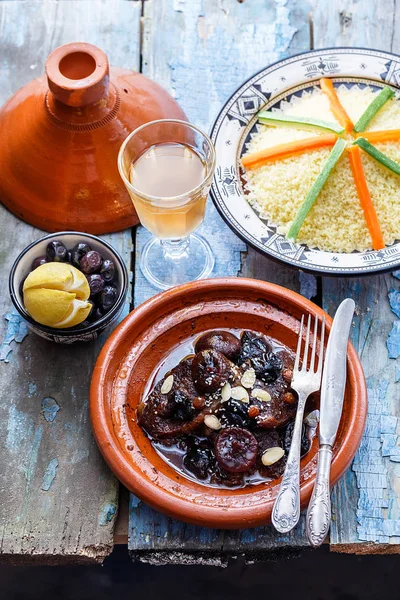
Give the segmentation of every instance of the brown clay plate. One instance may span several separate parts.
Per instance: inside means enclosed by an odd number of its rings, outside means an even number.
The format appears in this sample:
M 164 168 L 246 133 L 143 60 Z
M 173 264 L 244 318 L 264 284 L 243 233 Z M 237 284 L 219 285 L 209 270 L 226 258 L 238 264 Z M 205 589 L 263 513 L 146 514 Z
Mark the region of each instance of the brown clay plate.
M 269 523 L 280 480 L 233 490 L 208 487 L 188 479 L 169 466 L 157 453 L 136 420 L 136 408 L 148 383 L 161 363 L 176 346 L 206 330 L 221 328 L 251 329 L 268 335 L 282 342 L 295 351 L 300 318 L 303 313 L 326 317 L 328 332 L 332 321 L 319 307 L 297 294 L 279 286 L 251 279 L 224 278 L 201 281 L 180 286 L 151 298 L 126 317 L 109 338 L 97 360 L 92 379 L 90 397 L 90 410 L 94 433 L 102 454 L 112 470 L 124 485 L 146 503 L 168 515 L 197 525 L 221 528 L 243 528 Z M 362 436 L 367 412 L 367 394 L 362 367 L 353 346 L 348 344 L 348 374 L 343 413 L 333 454 L 331 481 L 332 485 L 341 477 L 353 458 Z M 315 479 L 318 442 L 315 438 L 312 447 L 301 463 L 301 507 L 305 507 L 310 499 Z

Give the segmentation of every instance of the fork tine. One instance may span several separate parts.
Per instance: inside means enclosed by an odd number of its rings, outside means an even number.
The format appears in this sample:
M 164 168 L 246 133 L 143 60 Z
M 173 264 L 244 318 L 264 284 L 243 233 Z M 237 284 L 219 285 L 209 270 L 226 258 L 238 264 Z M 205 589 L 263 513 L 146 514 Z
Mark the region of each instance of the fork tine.
M 298 371 L 299 366 L 299 362 L 301 350 L 302 337 L 303 331 L 304 318 L 304 314 L 303 313 L 301 320 L 300 328 L 298 336 L 298 342 L 297 346 L 295 362 L 294 367 L 294 373 Z
M 311 358 L 310 369 L 311 372 L 315 372 L 314 371 L 315 358 L 317 341 L 318 325 L 318 318 L 316 315 L 315 320 L 315 322 L 313 340 L 312 354 Z
M 309 345 L 309 341 L 311 325 L 311 316 L 309 313 L 307 326 L 306 339 L 302 367 L 301 371 L 306 371 L 307 369 L 308 353 Z
M 320 375 L 322 371 L 323 358 L 324 352 L 324 346 L 325 326 L 325 318 L 323 317 L 321 325 L 320 344 L 320 350 L 318 363 L 317 374 Z

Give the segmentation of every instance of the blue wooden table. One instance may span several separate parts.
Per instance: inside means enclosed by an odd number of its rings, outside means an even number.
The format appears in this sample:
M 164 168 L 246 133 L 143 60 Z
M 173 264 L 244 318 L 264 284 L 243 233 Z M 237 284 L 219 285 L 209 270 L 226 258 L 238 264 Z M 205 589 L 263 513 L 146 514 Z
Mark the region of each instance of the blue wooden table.
M 9 269 L 18 252 L 42 234 L 1 209 L 1 295 L 0 406 L 0 549 L 2 560 L 50 563 L 101 561 L 113 548 L 114 540 L 127 540 L 132 557 L 158 564 L 169 562 L 225 564 L 229 557 L 244 554 L 251 560 L 306 547 L 303 519 L 290 535 L 277 535 L 270 526 L 244 531 L 207 530 L 170 520 L 130 495 L 128 511 L 126 494 L 119 495 L 119 484 L 100 457 L 91 434 L 87 405 L 90 374 L 103 340 L 71 349 L 55 346 L 28 333 L 11 306 L 6 290 Z M 18 87 L 42 73 L 46 57 L 55 46 L 73 41 L 88 41 L 104 48 L 112 64 L 141 71 L 167 88 L 181 104 L 192 122 L 208 130 L 220 107 L 239 84 L 252 73 L 285 56 L 313 48 L 342 45 L 366 46 L 393 51 L 400 50 L 398 27 L 399 10 L 394 0 L 381 0 L 378 11 L 374 2 L 316 0 L 311 3 L 279 0 L 0 0 L 0 101 L 5 101 Z M 352 338 L 364 365 L 369 391 L 369 411 L 366 431 L 353 465 L 333 490 L 333 520 L 329 544 L 333 551 L 361 553 L 400 552 L 400 445 L 398 439 L 400 356 L 399 278 L 391 274 L 365 279 L 317 279 L 277 265 L 249 249 L 224 225 L 210 202 L 202 232 L 210 242 L 217 259 L 213 275 L 248 276 L 271 281 L 296 290 L 322 304 L 331 315 L 342 298 L 352 296 L 357 305 Z M 148 233 L 141 228 L 107 236 L 132 268 L 132 308 L 154 294 L 136 266 Z M 116 528 L 118 508 L 122 516 Z

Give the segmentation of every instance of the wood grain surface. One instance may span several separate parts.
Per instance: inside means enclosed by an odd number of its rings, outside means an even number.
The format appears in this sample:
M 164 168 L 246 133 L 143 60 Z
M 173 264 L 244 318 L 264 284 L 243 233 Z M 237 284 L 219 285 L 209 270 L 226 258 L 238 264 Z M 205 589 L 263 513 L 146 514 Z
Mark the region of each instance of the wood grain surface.
M 1 267 L 0 272 L 1 300 L 0 339 L 2 343 L 0 369 L 1 392 L 0 403 L 0 446 L 1 450 L 0 489 L 0 560 L 15 562 L 66 563 L 99 562 L 112 551 L 114 523 L 118 508 L 118 483 L 102 459 L 92 436 L 88 412 L 88 394 L 92 367 L 106 336 L 96 342 L 66 347 L 48 342 L 31 333 L 18 342 L 26 332 L 12 306 L 8 293 L 8 274 L 15 259 L 23 248 L 44 233 L 20 221 L 0 206 Z M 42 74 L 47 56 L 56 46 L 73 41 L 87 41 L 99 45 L 107 53 L 112 64 L 134 69 L 139 69 L 140 4 L 117 0 L 21 1 L 0 1 L 0 104 L 29 80 Z M 130 268 L 132 244 L 131 231 L 105 236 L 122 255 Z M 129 298 L 124 313 L 129 311 Z

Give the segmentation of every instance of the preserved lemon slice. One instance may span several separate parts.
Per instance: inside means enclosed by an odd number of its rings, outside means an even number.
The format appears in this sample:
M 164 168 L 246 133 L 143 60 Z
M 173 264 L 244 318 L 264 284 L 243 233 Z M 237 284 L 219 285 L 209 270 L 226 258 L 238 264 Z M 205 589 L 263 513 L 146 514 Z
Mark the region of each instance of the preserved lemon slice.
M 38 267 L 28 275 L 24 283 L 23 289 L 24 293 L 27 289 L 42 288 L 74 292 L 77 298 L 81 300 L 87 300 L 90 295 L 90 289 L 85 275 L 73 266 L 66 263 L 54 262 L 49 262 Z
M 72 304 L 75 299 L 75 294 L 58 290 L 34 288 L 24 291 L 24 298 L 25 308 L 34 320 L 39 323 L 50 327 L 54 327 L 67 316 L 71 309 Z
M 91 304 L 85 301 L 74 299 L 72 303 L 71 310 L 66 317 L 55 325 L 52 327 L 59 328 L 66 328 L 75 326 L 84 321 L 87 317 L 91 309 Z
M 24 283 L 23 290 L 25 307 L 32 318 L 40 324 L 55 328 L 63 328 L 72 327 L 84 321 L 90 313 L 91 305 L 87 300 L 90 295 L 90 289 L 85 275 L 69 264 L 53 262 L 41 265 L 29 274 Z

